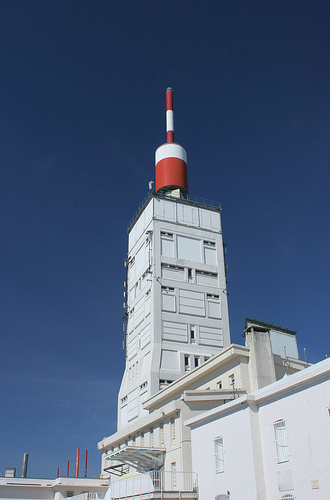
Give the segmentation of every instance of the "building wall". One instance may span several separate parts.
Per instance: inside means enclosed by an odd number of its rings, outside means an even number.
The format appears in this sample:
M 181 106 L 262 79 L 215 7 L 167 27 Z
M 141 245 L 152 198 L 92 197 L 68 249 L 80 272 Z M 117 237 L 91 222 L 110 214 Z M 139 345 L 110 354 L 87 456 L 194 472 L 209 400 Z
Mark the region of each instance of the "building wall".
M 256 500 L 255 472 L 254 467 L 252 440 L 250 429 L 249 408 L 245 407 L 244 410 L 223 417 L 220 421 L 216 420 L 192 430 L 192 460 L 193 470 L 198 473 L 199 489 L 199 500 L 212 500 L 218 495 L 230 493 L 230 500 Z M 223 470 L 216 471 L 215 439 L 223 438 Z
M 302 500 L 323 499 L 329 498 L 330 484 L 329 464 L 330 460 L 330 419 L 329 415 L 330 393 L 330 381 L 326 380 L 304 388 L 292 394 L 284 395 L 269 403 L 262 404 L 259 409 L 259 419 L 262 444 L 264 468 L 266 480 L 267 499 L 276 500 L 279 496 L 279 486 L 283 488 L 286 481 L 291 489 L 283 490 L 283 494 L 292 492 L 293 496 Z M 287 443 L 287 460 L 278 463 L 274 430 L 274 423 L 279 420 L 285 420 L 285 432 Z
M 242 397 L 220 409 L 215 409 L 187 422 L 192 428 L 192 466 L 199 476 L 200 499 L 205 500 L 230 491 L 230 500 L 272 500 L 293 498 L 304 500 L 325 500 L 329 498 L 330 482 L 328 467 L 330 460 L 330 415 L 329 410 L 330 396 L 330 360 L 326 360 L 296 374 L 289 376 L 253 393 Z M 216 473 L 214 451 L 216 437 L 223 437 L 224 471 Z M 275 436 L 275 426 L 281 428 Z

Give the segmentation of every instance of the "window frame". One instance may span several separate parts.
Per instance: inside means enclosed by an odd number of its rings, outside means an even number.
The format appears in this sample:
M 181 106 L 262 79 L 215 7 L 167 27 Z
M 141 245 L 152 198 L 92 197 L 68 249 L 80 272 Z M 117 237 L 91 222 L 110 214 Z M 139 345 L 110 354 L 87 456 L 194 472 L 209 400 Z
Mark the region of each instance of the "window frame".
M 220 473 L 224 472 L 224 440 L 223 436 L 218 436 L 218 437 L 214 439 L 214 449 L 215 467 L 215 471 L 216 473 Z
M 276 457 L 277 463 L 284 463 L 289 461 L 288 445 L 287 440 L 286 425 L 286 421 L 283 419 L 277 419 L 273 424 L 274 433 L 275 437 L 276 453 Z

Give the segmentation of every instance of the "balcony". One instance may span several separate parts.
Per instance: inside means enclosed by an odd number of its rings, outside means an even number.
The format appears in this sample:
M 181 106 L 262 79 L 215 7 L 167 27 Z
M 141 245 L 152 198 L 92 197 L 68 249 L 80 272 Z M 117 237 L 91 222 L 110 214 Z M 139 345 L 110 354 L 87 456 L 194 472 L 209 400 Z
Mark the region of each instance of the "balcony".
M 188 500 L 194 500 L 198 498 L 197 473 L 176 472 L 151 471 L 141 474 L 137 474 L 130 477 L 124 477 L 119 480 L 111 482 L 110 491 L 110 496 L 107 495 L 108 500 L 134 499 L 145 500 L 172 499 L 174 500 L 178 498 Z

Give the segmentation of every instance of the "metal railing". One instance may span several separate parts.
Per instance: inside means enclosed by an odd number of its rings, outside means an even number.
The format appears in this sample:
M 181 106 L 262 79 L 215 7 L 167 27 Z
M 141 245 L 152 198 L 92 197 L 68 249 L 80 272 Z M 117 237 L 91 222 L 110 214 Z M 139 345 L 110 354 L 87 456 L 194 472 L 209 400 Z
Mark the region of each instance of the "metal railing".
M 112 481 L 110 488 L 110 498 L 116 500 L 130 498 L 135 498 L 139 496 L 159 492 L 197 492 L 198 486 L 196 473 L 180 472 L 151 471 L 145 473 L 139 474 L 129 477 L 124 477 L 117 481 Z
M 70 496 L 70 500 L 99 500 L 98 494 L 95 492 L 86 492 L 88 493 L 84 493 L 72 496 L 71 498 Z
M 156 198 L 169 199 L 172 201 L 185 204 L 192 205 L 211 210 L 221 211 L 221 204 L 218 202 L 199 197 L 194 196 L 190 196 L 187 199 L 174 197 L 168 194 L 157 193 L 150 190 L 148 194 L 147 194 L 127 227 L 127 232 L 129 232 L 135 223 L 141 213 L 145 207 L 149 202 L 152 197 Z

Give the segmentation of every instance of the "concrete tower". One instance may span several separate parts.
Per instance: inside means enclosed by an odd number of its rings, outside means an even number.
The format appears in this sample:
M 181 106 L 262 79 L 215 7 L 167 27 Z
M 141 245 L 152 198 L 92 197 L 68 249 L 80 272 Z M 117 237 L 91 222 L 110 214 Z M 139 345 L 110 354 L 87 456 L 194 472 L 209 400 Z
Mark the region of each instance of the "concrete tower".
M 223 244 L 219 205 L 200 202 L 188 197 L 187 156 L 185 149 L 174 142 L 173 91 L 170 87 L 166 92 L 166 108 L 167 142 L 156 150 L 156 191 L 150 194 L 129 228 L 126 289 L 126 313 L 127 319 L 125 337 L 126 364 L 118 399 L 118 430 L 125 427 L 146 413 L 141 404 L 167 385 L 230 345 L 230 339 Z

